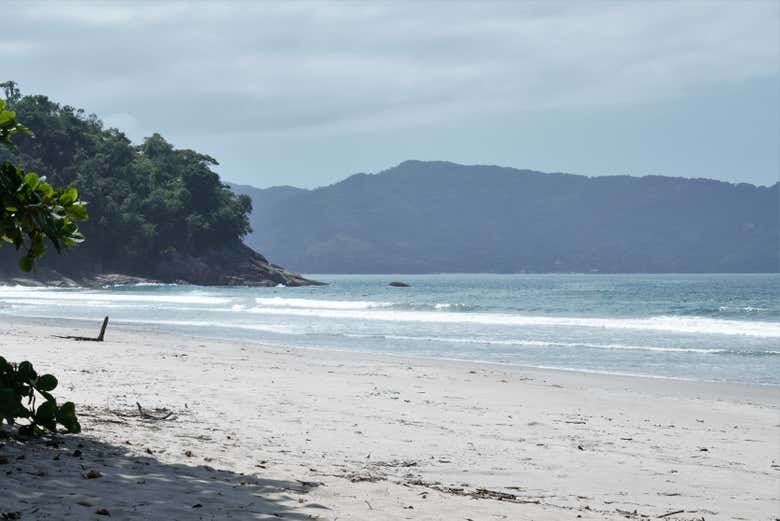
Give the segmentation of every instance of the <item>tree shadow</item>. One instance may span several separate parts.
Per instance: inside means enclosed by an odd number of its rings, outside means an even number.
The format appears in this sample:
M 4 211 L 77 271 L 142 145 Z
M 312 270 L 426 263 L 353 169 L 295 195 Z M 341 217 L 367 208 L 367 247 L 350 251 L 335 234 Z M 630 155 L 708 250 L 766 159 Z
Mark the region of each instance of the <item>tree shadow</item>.
M 158 521 L 183 520 L 247 520 L 270 519 L 308 520 L 320 517 L 326 507 L 307 501 L 306 494 L 319 483 L 269 479 L 256 475 L 249 476 L 206 466 L 164 463 L 132 446 L 120 446 L 94 440 L 84 436 L 69 435 L 65 437 L 37 439 L 23 443 L 10 438 L 0 440 L 0 519 L 86 519 L 95 520 L 118 519 Z

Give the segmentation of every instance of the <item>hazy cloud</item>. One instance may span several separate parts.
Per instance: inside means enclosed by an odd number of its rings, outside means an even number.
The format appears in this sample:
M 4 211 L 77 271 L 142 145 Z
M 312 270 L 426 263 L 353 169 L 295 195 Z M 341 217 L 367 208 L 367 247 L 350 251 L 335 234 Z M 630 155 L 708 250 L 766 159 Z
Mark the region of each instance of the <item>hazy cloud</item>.
M 123 127 L 136 140 L 143 129 L 159 129 L 181 144 L 229 134 L 286 139 L 330 136 L 343 139 L 362 132 L 412 131 L 454 124 L 476 116 L 486 120 L 529 110 L 576 110 L 652 103 L 721 85 L 778 77 L 780 4 L 776 2 L 666 2 L 432 3 L 220 2 L 34 3 L 4 3 L 4 28 L 0 53 L 4 75 L 21 82 L 23 91 L 40 91 L 103 116 L 107 122 Z

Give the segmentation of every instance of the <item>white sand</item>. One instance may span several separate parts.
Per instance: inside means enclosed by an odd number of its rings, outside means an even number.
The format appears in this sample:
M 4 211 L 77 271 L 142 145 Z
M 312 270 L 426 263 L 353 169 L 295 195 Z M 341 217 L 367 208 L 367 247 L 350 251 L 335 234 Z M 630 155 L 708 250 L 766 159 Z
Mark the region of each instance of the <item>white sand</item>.
M 476 520 L 643 519 L 682 509 L 667 520 L 720 519 L 774 520 L 780 513 L 780 389 L 609 376 L 298 349 L 287 350 L 250 344 L 121 331 L 111 326 L 104 344 L 55 339 L 52 334 L 86 334 L 81 329 L 5 319 L 0 322 L 0 355 L 12 360 L 30 359 L 40 371 L 54 371 L 62 383 L 55 395 L 77 402 L 85 433 L 60 436 L 60 447 L 0 440 L 0 512 L 21 512 L 21 519 L 107 519 L 95 512 L 105 507 L 113 519 L 152 520 L 294 519 L 361 520 Z M 171 409 L 175 416 L 162 422 L 137 417 L 136 400 L 155 415 L 155 407 Z M 85 480 L 81 475 L 94 469 L 103 477 Z M 502 499 L 481 489 L 510 494 Z

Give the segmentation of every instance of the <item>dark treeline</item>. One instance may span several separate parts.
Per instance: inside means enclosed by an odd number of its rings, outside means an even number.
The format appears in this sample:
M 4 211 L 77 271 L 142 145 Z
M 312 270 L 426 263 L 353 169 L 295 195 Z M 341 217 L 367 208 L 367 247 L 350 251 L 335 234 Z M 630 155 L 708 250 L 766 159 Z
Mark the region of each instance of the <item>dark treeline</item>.
M 248 217 L 251 210 L 251 198 L 233 194 L 211 169 L 217 162 L 210 156 L 193 151 L 176 149 L 157 133 L 135 146 L 120 130 L 105 127 L 99 118 L 67 105 L 62 105 L 42 95 L 22 96 L 13 82 L 2 84 L 9 107 L 32 132 L 34 137 L 21 135 L 15 140 L 18 146 L 15 150 L 0 150 L 0 161 L 10 161 L 27 171 L 35 172 L 61 187 L 75 186 L 88 205 L 89 219 L 80 226 L 87 239 L 78 249 L 60 258 L 48 256 L 42 264 L 66 272 L 118 272 L 150 276 L 149 269 L 172 255 L 195 255 L 205 250 L 238 244 L 243 236 L 250 231 Z M 1 248 L 0 253 L 0 269 L 14 270 L 17 256 L 12 248 Z

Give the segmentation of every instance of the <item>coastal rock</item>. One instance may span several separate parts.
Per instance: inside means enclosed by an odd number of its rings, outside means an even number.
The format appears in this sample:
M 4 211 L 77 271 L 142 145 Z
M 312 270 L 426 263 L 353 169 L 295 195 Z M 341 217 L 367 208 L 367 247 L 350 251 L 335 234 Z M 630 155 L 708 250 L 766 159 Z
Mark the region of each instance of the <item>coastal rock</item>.
M 18 270 L 4 273 L 0 272 L 0 283 L 4 283 L 27 286 L 98 287 L 127 284 L 152 283 L 169 283 L 230 286 L 252 286 L 271 287 L 279 285 L 290 286 L 323 285 L 322 283 L 307 279 L 298 274 L 271 263 L 262 255 L 242 243 L 237 243 L 230 246 L 208 249 L 196 256 L 174 253 L 164 257 L 159 261 L 146 266 L 139 266 L 130 273 L 107 273 L 96 270 L 79 273 L 63 272 L 41 266 L 31 273 L 20 277 Z
M 32 273 L 23 273 L 17 270 L 15 272 L 5 273 L 0 270 L 0 283 L 5 284 L 36 287 L 37 286 L 62 287 L 78 287 L 80 284 L 75 280 L 62 274 L 55 270 L 41 267 L 37 267 Z
M 173 254 L 162 263 L 156 267 L 155 272 L 160 280 L 171 282 L 184 281 L 194 284 L 205 285 L 246 286 L 274 286 L 278 285 L 289 286 L 321 285 L 322 283 L 307 279 L 298 274 L 271 263 L 264 256 L 243 244 L 239 243 L 234 246 L 208 250 L 198 256 Z
M 389 286 L 394 287 L 410 287 L 410 285 L 406 283 L 399 281 L 394 281 L 389 283 Z

